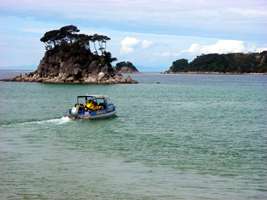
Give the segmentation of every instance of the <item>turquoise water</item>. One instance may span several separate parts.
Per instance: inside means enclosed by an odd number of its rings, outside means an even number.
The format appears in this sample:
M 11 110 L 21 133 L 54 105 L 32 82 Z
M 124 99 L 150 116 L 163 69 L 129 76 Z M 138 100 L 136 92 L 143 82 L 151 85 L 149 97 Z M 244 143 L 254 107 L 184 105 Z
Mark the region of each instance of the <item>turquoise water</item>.
M 66 85 L 27 83 L 0 82 L 0 199 L 129 199 L 232 199 L 236 200 L 253 199 L 267 199 L 267 75 L 181 75 L 139 74 L 135 78 L 141 82 L 136 85 L 110 85 L 106 86 L 88 85 Z M 72 106 L 77 95 L 87 94 L 108 94 L 117 106 L 118 118 L 94 121 L 73 121 L 63 117 L 66 110 Z

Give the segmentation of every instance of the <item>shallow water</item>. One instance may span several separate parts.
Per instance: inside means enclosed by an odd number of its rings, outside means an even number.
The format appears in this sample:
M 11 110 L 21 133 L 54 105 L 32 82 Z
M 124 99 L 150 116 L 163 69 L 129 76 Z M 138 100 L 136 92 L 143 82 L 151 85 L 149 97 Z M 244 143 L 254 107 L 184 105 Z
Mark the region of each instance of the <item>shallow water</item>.
M 134 77 L 141 82 L 136 85 L 111 85 L 107 86 L 87 85 L 72 85 L 0 82 L 0 199 L 191 199 L 267 199 L 267 90 L 267 75 L 175 75 L 141 74 Z M 87 94 L 108 94 L 117 106 L 118 118 L 94 121 L 73 121 L 63 116 L 68 108 L 73 105 L 76 95 Z

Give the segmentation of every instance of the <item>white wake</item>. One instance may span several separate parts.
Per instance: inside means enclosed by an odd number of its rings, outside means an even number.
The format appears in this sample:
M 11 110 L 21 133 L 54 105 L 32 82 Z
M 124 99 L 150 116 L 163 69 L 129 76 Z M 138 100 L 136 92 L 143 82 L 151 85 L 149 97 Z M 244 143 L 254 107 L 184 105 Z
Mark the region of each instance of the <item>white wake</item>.
M 43 124 L 47 123 L 56 124 L 60 125 L 63 124 L 70 122 L 72 120 L 68 117 L 60 117 L 62 118 L 58 118 L 52 119 L 44 120 L 32 122 L 32 123 Z

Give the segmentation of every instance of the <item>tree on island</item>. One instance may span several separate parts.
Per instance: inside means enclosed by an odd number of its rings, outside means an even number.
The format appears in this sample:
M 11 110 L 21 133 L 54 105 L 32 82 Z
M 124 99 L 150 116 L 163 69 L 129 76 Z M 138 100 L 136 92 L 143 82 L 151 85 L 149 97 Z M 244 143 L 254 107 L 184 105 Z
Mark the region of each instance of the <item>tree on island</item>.
M 46 51 L 45 55 L 40 64 L 38 68 L 38 73 L 42 76 L 47 76 L 47 74 L 53 74 L 57 75 L 61 73 L 66 74 L 73 76 L 73 72 L 75 75 L 75 79 L 79 77 L 84 77 L 85 74 L 96 73 L 100 71 L 104 72 L 108 74 L 115 74 L 111 64 L 112 62 L 118 60 L 115 58 L 113 58 L 110 52 L 106 51 L 106 42 L 111 39 L 108 36 L 97 34 L 90 35 L 79 33 L 80 31 L 76 26 L 72 25 L 68 25 L 60 28 L 56 30 L 47 31 L 40 40 L 45 44 Z
M 132 73 L 139 72 L 138 70 L 134 65 L 134 64 L 128 61 L 121 61 L 123 62 L 118 62 L 115 67 L 115 70 L 120 73 Z
M 217 53 L 202 55 L 198 56 L 190 62 L 185 59 L 179 59 L 173 62 L 168 71 L 166 71 L 167 73 L 188 72 L 208 72 L 231 73 L 267 73 L 267 51 L 264 51 L 260 53 L 237 53 L 217 54 Z
M 46 50 L 50 50 L 58 46 L 66 45 L 70 45 L 77 44 L 86 48 L 92 53 L 91 49 L 90 42 L 93 43 L 94 49 L 93 53 L 99 56 L 98 52 L 99 50 L 102 56 L 106 51 L 106 42 L 111 39 L 108 36 L 96 34 L 92 35 L 80 34 L 77 33 L 80 31 L 76 26 L 72 25 L 66 25 L 68 26 L 64 26 L 59 29 L 46 32 L 40 40 L 41 42 L 45 43 L 45 46 Z
M 169 70 L 175 73 L 176 72 L 184 70 L 186 70 L 189 64 L 187 59 L 181 59 L 174 61 L 172 64 L 172 65 Z

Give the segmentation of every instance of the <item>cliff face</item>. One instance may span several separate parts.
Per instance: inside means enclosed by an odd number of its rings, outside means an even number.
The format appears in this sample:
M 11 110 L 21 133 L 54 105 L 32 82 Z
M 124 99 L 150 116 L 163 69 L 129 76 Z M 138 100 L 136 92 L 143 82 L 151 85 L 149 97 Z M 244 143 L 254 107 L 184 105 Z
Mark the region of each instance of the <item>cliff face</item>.
M 233 73 L 267 73 L 267 51 L 264 51 L 260 53 L 240 53 L 218 54 L 211 54 L 203 55 L 196 57 L 193 61 L 189 63 L 186 59 L 181 59 L 173 62 L 172 66 L 170 68 L 166 73 L 189 72 L 210 72 Z
M 110 61 L 111 57 L 110 52 L 103 55 L 95 55 L 91 53 L 85 49 L 75 45 L 62 46 L 46 51 L 46 52 L 39 65 L 37 71 L 21 76 L 15 77 L 15 81 L 43 82 L 46 83 L 112 83 L 136 83 L 130 77 L 126 78 L 119 74 L 115 72 L 111 65 Z
M 117 63 L 115 67 L 115 71 L 119 73 L 135 73 L 139 72 L 138 70 L 131 62 L 127 61 L 127 62 L 124 61 L 122 62 Z
M 105 42 L 110 39 L 106 36 L 98 35 L 89 36 L 84 34 L 79 34 L 73 33 L 73 31 L 78 32 L 79 31 L 76 26 L 70 25 L 72 26 L 65 26 L 58 30 L 53 30 L 46 33 L 41 39 L 46 45 L 46 51 L 36 71 L 23 75 L 21 75 L 9 80 L 10 81 L 40 82 L 49 83 L 85 83 L 102 84 L 125 83 L 137 83 L 129 77 L 125 78 L 114 70 L 111 64 L 117 58 L 112 58 L 111 53 L 105 50 Z M 90 48 L 90 45 L 95 47 L 93 52 Z M 95 44 L 99 44 L 99 49 L 98 51 Z
M 66 46 L 49 50 L 45 54 L 38 67 L 37 72 L 40 76 L 45 77 L 53 76 L 55 77 L 60 75 L 66 78 L 68 77 L 72 77 L 76 79 L 92 74 L 99 74 L 97 73 L 102 72 L 113 75 L 114 71 L 110 63 L 108 55 L 98 56 L 99 55 L 94 55 L 88 51 L 86 49 L 74 44 L 75 45 Z

